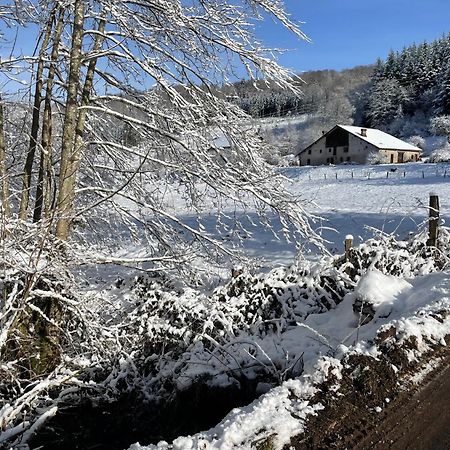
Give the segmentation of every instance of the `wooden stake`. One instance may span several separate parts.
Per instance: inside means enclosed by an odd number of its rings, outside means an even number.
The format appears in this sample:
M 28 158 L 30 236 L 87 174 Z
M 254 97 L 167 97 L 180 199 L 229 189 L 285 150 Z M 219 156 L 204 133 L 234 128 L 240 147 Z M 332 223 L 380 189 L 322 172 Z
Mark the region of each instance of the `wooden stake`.
M 347 235 L 345 239 L 345 256 L 346 262 L 349 262 L 350 258 L 350 250 L 352 249 L 353 245 L 353 236 L 351 235 Z
M 438 241 L 437 243 L 438 235 L 438 227 L 440 208 L 438 195 L 432 192 L 430 193 L 429 212 L 429 238 L 427 242 L 427 246 L 437 247 Z

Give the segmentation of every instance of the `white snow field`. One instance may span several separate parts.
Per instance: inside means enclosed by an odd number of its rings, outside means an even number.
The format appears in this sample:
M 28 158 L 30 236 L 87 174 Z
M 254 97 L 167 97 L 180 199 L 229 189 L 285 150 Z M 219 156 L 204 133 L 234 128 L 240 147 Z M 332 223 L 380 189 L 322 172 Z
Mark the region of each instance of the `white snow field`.
M 305 204 L 305 209 L 321 218 L 316 221 L 314 227 L 327 241 L 326 248 L 334 254 L 343 252 L 345 236 L 350 233 L 355 237 L 355 246 L 373 236 L 376 230 L 393 235 L 400 239 L 407 238 L 409 233 L 415 233 L 427 219 L 429 196 L 430 192 L 436 192 L 440 197 L 442 224 L 450 224 L 450 164 L 431 164 L 416 163 L 410 164 L 368 166 L 354 165 L 292 167 L 278 170 L 286 177 L 286 187 Z M 261 227 L 256 217 L 253 224 L 247 221 L 248 232 L 243 239 L 243 247 L 248 254 L 257 258 L 262 268 L 269 268 L 292 263 L 297 252 L 295 238 L 290 242 L 276 237 L 272 232 Z M 203 225 L 209 233 L 215 234 L 215 218 L 209 213 L 203 213 Z M 316 253 L 317 249 L 306 247 L 305 251 Z M 275 219 L 273 226 L 276 231 L 278 225 Z
M 184 450 L 204 449 L 250 449 L 270 437 L 272 448 L 279 449 L 289 443 L 291 438 L 303 431 L 307 417 L 323 409 L 322 404 L 311 401 L 320 382 L 332 376 L 334 385 L 331 390 L 339 391 L 343 358 L 354 353 L 378 357 L 380 350 L 374 340 L 379 331 L 395 327 L 397 342 L 407 342 L 414 336 L 418 348 L 408 350 L 408 360 L 417 361 L 434 346 L 445 345 L 445 337 L 450 334 L 450 315 L 439 316 L 440 312 L 450 310 L 450 274 L 447 269 L 438 273 L 423 259 L 417 270 L 411 271 L 405 263 L 398 276 L 387 275 L 373 268 L 356 280 L 353 291 L 346 294 L 342 302 L 325 312 L 306 314 L 303 319 L 283 327 L 280 321 L 279 332 L 256 334 L 241 332 L 229 344 L 228 351 L 241 345 L 243 354 L 235 353 L 243 360 L 251 347 L 257 348 L 261 359 L 259 363 L 269 367 L 280 366 L 282 357 L 291 362 L 302 359 L 304 371 L 302 376 L 284 382 L 264 394 L 248 406 L 234 409 L 215 428 L 190 436 L 180 437 L 172 443 L 162 442 L 156 445 L 142 446 L 136 442 L 129 450 L 169 449 Z M 310 204 L 308 208 L 324 218 L 317 223 L 332 252 L 342 252 L 344 237 L 350 233 L 355 237 L 355 246 L 372 236 L 372 227 L 394 235 L 400 240 L 416 233 L 419 225 L 425 223 L 430 190 L 437 193 L 441 200 L 442 222 L 448 222 L 450 215 L 450 166 L 421 164 L 375 166 L 297 167 L 282 170 L 290 190 Z M 268 266 L 292 262 L 295 254 L 295 243 L 282 243 L 256 228 L 244 243 L 247 251 L 256 256 L 266 258 Z M 190 378 L 198 374 L 199 367 L 205 367 L 211 358 L 199 349 L 191 352 L 184 376 Z M 373 319 L 366 324 L 353 310 L 356 298 L 373 306 Z M 276 270 L 266 275 L 270 285 L 282 284 Z M 208 372 L 220 374 L 221 367 L 213 368 L 213 363 Z M 240 297 L 226 299 L 229 303 L 238 301 Z M 398 253 L 401 262 L 402 244 Z M 261 392 L 268 391 L 261 385 Z M 376 408 L 381 411 L 384 405 Z

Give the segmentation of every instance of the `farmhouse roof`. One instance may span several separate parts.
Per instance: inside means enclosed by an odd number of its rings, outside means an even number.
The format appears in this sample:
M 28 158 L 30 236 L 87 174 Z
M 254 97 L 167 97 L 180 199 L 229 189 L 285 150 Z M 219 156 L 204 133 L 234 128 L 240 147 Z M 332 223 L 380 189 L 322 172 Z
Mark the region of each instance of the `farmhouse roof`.
M 350 133 L 371 144 L 381 149 L 401 150 L 410 151 L 421 151 L 419 148 L 393 136 L 380 130 L 368 128 L 364 128 L 353 126 L 342 125 L 338 125 L 339 127 L 344 129 Z M 362 129 L 366 129 L 365 136 L 361 133 Z
M 330 130 L 314 142 L 298 153 L 298 155 L 304 152 L 321 139 L 326 136 L 338 127 L 343 129 L 355 136 L 371 144 L 379 149 L 388 150 L 413 151 L 421 152 L 421 149 L 391 135 L 382 131 L 375 129 L 362 127 L 343 125 L 336 125 Z

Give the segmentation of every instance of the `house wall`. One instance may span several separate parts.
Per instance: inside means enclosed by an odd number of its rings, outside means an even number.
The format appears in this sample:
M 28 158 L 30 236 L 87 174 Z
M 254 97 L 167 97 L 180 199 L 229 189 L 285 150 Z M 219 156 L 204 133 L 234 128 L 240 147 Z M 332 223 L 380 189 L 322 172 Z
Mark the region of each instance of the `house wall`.
M 303 166 L 308 165 L 340 164 L 346 162 L 351 162 L 359 164 L 366 164 L 369 156 L 374 152 L 381 152 L 386 156 L 387 162 L 391 162 L 391 155 L 393 155 L 393 163 L 399 163 L 399 151 L 394 149 L 390 150 L 380 150 L 375 146 L 349 133 L 348 134 L 348 146 L 327 147 L 327 139 L 325 135 L 299 155 L 299 164 Z M 416 161 L 419 155 L 417 152 L 402 151 L 403 155 L 403 162 Z
M 381 150 L 381 153 L 386 156 L 386 161 L 389 163 L 394 163 L 405 162 L 418 161 L 418 160 L 420 156 L 419 152 L 415 152 L 395 150 L 391 150 Z M 401 161 L 401 153 L 403 153 L 403 161 Z
M 326 137 L 324 136 L 306 150 L 299 155 L 299 161 L 300 165 L 315 165 L 338 164 L 346 162 L 351 162 L 363 164 L 366 163 L 368 154 L 374 151 L 379 151 L 376 147 L 357 138 L 349 133 L 348 146 L 343 145 L 332 147 L 327 147 Z

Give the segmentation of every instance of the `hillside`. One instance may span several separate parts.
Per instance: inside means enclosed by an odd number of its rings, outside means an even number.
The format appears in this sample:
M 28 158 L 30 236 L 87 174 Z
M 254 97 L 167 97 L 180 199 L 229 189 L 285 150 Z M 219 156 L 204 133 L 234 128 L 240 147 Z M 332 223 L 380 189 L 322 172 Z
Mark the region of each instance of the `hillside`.
M 293 153 L 296 149 L 305 147 L 318 138 L 324 130 L 328 130 L 337 124 L 353 124 L 381 129 L 404 139 L 411 139 L 428 153 L 435 149 L 422 140 L 435 135 L 447 137 L 450 133 L 450 67 L 448 63 L 450 56 L 450 34 L 429 43 L 409 46 L 398 52 L 391 52 L 385 62 L 380 59 L 372 65 L 339 71 L 328 70 L 300 73 L 296 85 L 303 92 L 299 95 L 262 83 L 241 82 L 235 85 L 235 100 L 243 110 L 256 119 L 256 126 L 261 126 L 263 137 L 277 148 L 276 155 L 265 156 L 269 162 L 283 165 L 277 155 L 283 156 Z M 267 119 L 287 116 L 288 120 L 282 121 Z

